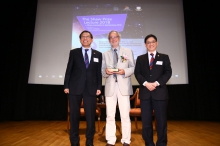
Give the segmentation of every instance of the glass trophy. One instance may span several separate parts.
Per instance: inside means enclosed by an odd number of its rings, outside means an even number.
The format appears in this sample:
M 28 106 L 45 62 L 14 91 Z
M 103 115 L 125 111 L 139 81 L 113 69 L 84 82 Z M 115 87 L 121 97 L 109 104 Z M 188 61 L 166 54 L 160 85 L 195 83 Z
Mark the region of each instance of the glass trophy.
M 112 65 L 108 65 L 108 69 L 112 72 L 118 72 L 119 71 L 117 67 L 116 69 L 116 66 Z

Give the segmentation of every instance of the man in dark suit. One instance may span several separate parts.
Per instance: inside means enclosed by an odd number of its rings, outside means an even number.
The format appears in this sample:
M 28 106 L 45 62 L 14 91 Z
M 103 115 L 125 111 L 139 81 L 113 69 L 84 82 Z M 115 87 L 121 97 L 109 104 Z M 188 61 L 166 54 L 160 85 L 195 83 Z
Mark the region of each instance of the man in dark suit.
M 157 52 L 156 49 L 158 45 L 157 38 L 155 35 L 151 34 L 146 36 L 144 41 L 147 49 L 147 53 L 137 57 L 136 64 L 134 73 L 137 80 L 140 85 L 140 89 L 139 96 L 141 103 L 142 130 L 142 136 L 145 141 L 145 146 L 155 146 L 153 139 L 152 113 L 154 109 L 155 116 L 157 123 L 156 127 L 157 131 L 157 135 L 158 139 L 157 138 L 156 146 L 167 146 L 167 115 L 168 95 L 168 91 L 166 85 L 172 74 L 171 63 L 168 55 Z
M 71 146 L 79 146 L 80 139 L 79 134 L 80 107 L 83 98 L 86 121 L 87 121 L 86 140 L 86 146 L 93 146 L 93 140 L 95 132 L 95 123 L 96 101 L 96 96 L 101 94 L 102 82 L 101 68 L 102 62 L 102 54 L 99 52 L 91 48 L 90 46 L 93 40 L 93 35 L 88 31 L 83 31 L 79 36 L 82 47 L 71 50 L 70 53 L 68 62 L 65 75 L 64 84 L 64 92 L 69 95 L 70 119 L 70 138 Z

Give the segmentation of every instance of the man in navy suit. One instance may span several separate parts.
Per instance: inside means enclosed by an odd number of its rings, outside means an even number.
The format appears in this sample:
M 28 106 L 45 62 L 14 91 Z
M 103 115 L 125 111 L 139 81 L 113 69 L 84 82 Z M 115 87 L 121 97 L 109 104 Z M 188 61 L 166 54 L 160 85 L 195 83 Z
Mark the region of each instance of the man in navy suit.
M 171 63 L 168 55 L 160 53 L 156 51 L 158 44 L 156 35 L 151 34 L 146 36 L 144 41 L 147 49 L 147 53 L 137 57 L 136 64 L 134 73 L 137 80 L 140 85 L 140 89 L 139 96 L 141 103 L 142 130 L 142 136 L 145 141 L 145 146 L 155 146 L 153 139 L 152 113 L 154 109 L 155 116 L 157 123 L 156 127 L 157 131 L 157 135 L 158 139 L 157 138 L 156 146 L 167 146 L 167 115 L 168 95 L 168 91 L 166 85 L 172 74 Z
M 70 119 L 70 138 L 71 146 L 79 146 L 80 141 L 79 132 L 80 108 L 81 103 L 83 98 L 86 121 L 87 121 L 86 140 L 86 146 L 93 146 L 93 140 L 95 132 L 95 123 L 96 101 L 96 96 L 101 94 L 102 82 L 101 68 L 102 64 L 102 53 L 91 48 L 91 44 L 93 40 L 93 36 L 91 32 L 84 30 L 79 36 L 82 47 L 74 49 L 70 51 L 69 58 L 66 70 L 64 82 L 64 92 L 69 95 Z

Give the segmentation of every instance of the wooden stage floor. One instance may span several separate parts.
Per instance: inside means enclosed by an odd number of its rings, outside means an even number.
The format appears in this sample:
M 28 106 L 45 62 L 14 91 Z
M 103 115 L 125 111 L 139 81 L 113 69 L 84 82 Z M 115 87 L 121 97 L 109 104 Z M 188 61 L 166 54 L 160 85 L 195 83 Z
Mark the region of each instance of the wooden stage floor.
M 0 123 L 0 146 L 70 146 L 69 139 L 69 135 L 66 129 L 66 121 L 6 121 Z M 168 121 L 168 146 L 220 146 L 220 122 L 202 121 Z M 141 121 L 138 121 L 139 130 L 135 129 L 134 121 L 132 121 L 131 146 L 144 146 L 144 142 L 142 138 L 141 131 Z M 105 134 L 101 135 L 97 132 L 94 138 L 94 146 L 105 146 L 106 142 L 105 138 Z M 85 128 L 86 126 L 85 121 L 80 121 L 80 146 L 85 146 Z M 123 146 L 120 142 L 121 134 L 117 131 L 116 135 L 117 139 L 116 146 Z M 101 121 L 101 127 L 103 127 L 106 121 Z M 154 131 L 154 141 L 156 141 L 156 131 Z M 119 120 L 116 124 L 120 125 Z

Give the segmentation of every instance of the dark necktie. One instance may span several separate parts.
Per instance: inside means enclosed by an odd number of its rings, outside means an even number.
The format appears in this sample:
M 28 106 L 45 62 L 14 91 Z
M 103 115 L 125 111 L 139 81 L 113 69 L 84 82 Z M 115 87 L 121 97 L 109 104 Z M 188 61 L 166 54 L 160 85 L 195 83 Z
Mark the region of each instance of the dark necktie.
M 154 54 L 153 53 L 149 54 L 151 55 L 151 58 L 149 66 L 150 66 L 150 71 L 152 69 L 153 65 L 154 58 Z
M 114 59 L 113 57 L 114 63 L 114 68 L 118 67 L 117 66 L 118 58 L 117 52 L 117 49 L 114 49 Z M 113 74 L 114 78 L 115 78 L 115 82 L 117 82 L 117 75 L 115 74 Z
M 89 60 L 88 55 L 87 53 L 88 49 L 85 49 L 84 61 L 85 63 L 86 68 L 88 68 L 89 64 Z

